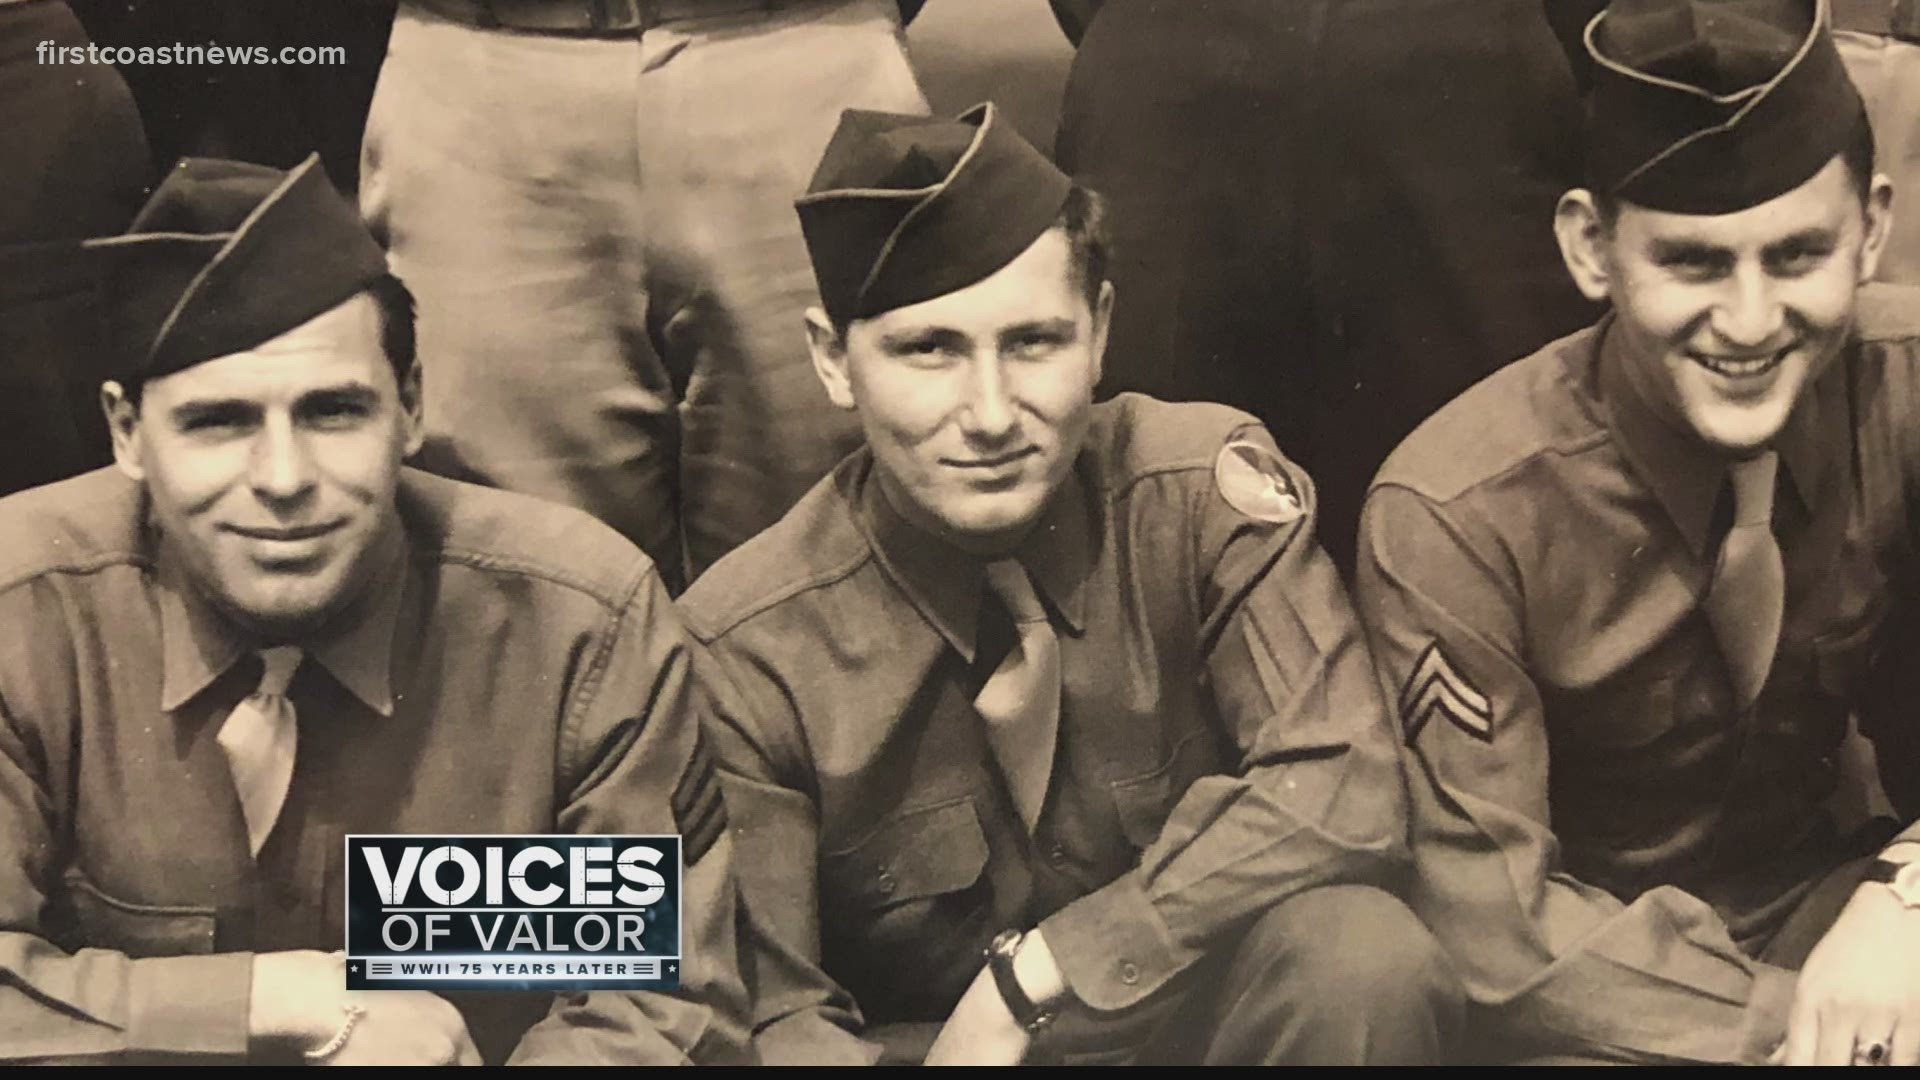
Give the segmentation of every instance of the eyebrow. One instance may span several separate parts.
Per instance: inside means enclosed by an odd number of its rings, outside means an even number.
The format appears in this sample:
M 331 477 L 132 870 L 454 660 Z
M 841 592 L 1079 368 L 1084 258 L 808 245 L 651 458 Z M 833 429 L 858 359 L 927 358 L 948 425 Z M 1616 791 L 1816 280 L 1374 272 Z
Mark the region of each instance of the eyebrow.
M 295 408 L 299 409 L 315 404 L 366 404 L 376 402 L 379 398 L 379 392 L 371 385 L 359 381 L 311 390 L 301 394 L 295 403 Z
M 1018 323 L 1003 329 L 999 336 L 1002 342 L 1033 336 L 1047 337 L 1056 340 L 1070 340 L 1077 335 L 1078 327 L 1073 319 L 1064 317 L 1055 317 Z
M 965 351 L 969 341 L 968 336 L 957 330 L 940 327 L 924 327 L 885 333 L 881 337 L 879 343 L 882 349 L 889 352 L 906 352 L 918 347 L 930 345 L 946 351 Z
M 1648 247 L 1655 261 L 1664 262 L 1704 258 L 1722 261 L 1731 261 L 1735 254 L 1730 248 L 1701 239 L 1654 238 Z
M 257 414 L 261 410 L 257 402 L 241 398 L 208 398 L 188 401 L 174 406 L 170 409 L 168 415 L 177 426 L 204 419 Z
M 1763 257 L 1776 257 L 1800 249 L 1819 248 L 1823 247 L 1830 248 L 1836 244 L 1838 236 L 1837 230 L 1827 227 L 1809 227 L 1766 246 L 1763 250 Z

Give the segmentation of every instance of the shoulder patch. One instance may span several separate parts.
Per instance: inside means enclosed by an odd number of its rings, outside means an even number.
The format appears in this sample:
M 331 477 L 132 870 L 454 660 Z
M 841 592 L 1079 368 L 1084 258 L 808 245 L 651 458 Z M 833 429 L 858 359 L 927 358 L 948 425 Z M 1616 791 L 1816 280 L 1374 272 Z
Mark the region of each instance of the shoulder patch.
M 1248 517 L 1277 524 L 1287 524 L 1300 518 L 1304 512 L 1302 500 L 1278 455 L 1266 447 L 1245 439 L 1235 439 L 1222 447 L 1216 456 L 1213 469 L 1216 488 L 1228 504 Z
M 703 733 L 697 733 L 694 751 L 671 797 L 671 806 L 676 825 L 681 834 L 685 863 L 689 867 L 697 863 L 718 840 L 727 826 L 727 813 L 722 799 L 715 760 L 708 747 Z
M 1453 667 L 1436 641 L 1426 647 L 1400 690 L 1399 707 L 1406 730 L 1406 739 L 1410 744 L 1437 711 L 1470 737 L 1491 744 L 1493 736 L 1492 702 Z

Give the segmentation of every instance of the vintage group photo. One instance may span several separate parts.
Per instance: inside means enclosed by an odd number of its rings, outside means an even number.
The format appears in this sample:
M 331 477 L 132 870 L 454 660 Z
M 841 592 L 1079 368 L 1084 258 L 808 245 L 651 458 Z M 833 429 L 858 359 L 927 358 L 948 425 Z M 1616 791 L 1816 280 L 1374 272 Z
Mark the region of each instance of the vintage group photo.
M 0 1064 L 283 1065 L 1920 1065 L 1920 0 L 0 0 Z

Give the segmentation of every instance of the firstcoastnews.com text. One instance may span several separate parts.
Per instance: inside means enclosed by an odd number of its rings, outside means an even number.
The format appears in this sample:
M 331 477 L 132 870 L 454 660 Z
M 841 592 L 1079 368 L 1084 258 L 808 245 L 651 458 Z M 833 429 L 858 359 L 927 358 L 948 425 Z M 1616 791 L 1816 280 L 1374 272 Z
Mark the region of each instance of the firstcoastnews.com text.
M 117 64 L 125 66 L 178 65 L 343 65 L 347 63 L 346 49 L 341 46 L 288 46 L 277 49 L 266 46 L 234 46 L 212 43 L 201 45 L 112 46 L 90 43 L 84 46 L 61 46 L 50 40 L 38 42 L 35 58 L 43 65 Z

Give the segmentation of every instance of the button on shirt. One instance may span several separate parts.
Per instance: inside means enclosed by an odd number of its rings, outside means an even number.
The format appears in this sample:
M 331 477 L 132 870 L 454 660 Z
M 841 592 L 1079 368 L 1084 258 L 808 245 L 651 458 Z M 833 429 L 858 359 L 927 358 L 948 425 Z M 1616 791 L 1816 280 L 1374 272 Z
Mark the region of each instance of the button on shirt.
M 1733 519 L 1727 460 L 1710 453 L 1638 387 L 1609 319 L 1504 369 L 1450 405 L 1407 440 L 1377 478 L 1364 515 L 1357 597 L 1387 693 L 1398 702 L 1408 747 L 1418 910 L 1455 959 L 1473 996 L 1513 1030 L 1554 1045 L 1624 1057 L 1756 1061 L 1780 1038 L 1793 975 L 1752 959 L 1820 876 L 1845 858 L 1833 822 L 1822 806 L 1838 782 L 1834 756 L 1856 708 L 1868 729 L 1911 712 L 1911 697 L 1884 693 L 1886 644 L 1897 634 L 1888 601 L 1918 569 L 1912 526 L 1920 456 L 1920 344 L 1906 332 L 1882 331 L 1889 307 L 1870 289 L 1853 340 L 1802 400 L 1781 435 L 1772 525 L 1785 563 L 1785 615 L 1777 653 L 1754 707 L 1743 711 L 1704 607 L 1719 550 Z
M 1279 899 L 1321 883 L 1376 878 L 1403 852 L 1403 787 L 1360 634 L 1331 563 L 1312 541 L 1311 489 L 1246 415 L 1214 405 L 1170 405 L 1130 395 L 1096 408 L 1085 450 L 1019 551 L 1058 637 L 1064 688 L 1051 780 L 1032 836 L 1008 796 L 973 700 L 1011 634 L 983 584 L 983 565 L 903 521 L 881 492 L 867 451 L 850 457 L 778 524 L 708 572 L 681 600 L 691 629 L 709 647 L 701 662 L 750 916 L 762 932 L 755 948 L 758 1048 L 767 1061 L 871 1060 L 878 1048 L 858 1038 L 862 1022 L 942 1021 L 983 966 L 983 948 L 1000 929 L 1040 925 L 1074 993 L 1094 1009 L 1115 1010 L 1145 999 Z M 1305 511 L 1293 521 L 1260 520 L 1229 505 L 1213 480 L 1222 447 L 1237 439 L 1263 448 Z
M 243 1056 L 253 952 L 342 948 L 344 833 L 676 833 L 670 797 L 694 760 L 699 727 L 687 721 L 688 658 L 683 632 L 651 564 L 627 543 L 579 512 L 406 471 L 398 495 L 404 535 L 392 534 L 365 594 L 312 640 L 288 693 L 298 706 L 298 751 L 285 803 L 256 860 L 218 735 L 222 721 L 261 678 L 256 647 L 186 582 L 172 547 L 151 530 L 141 488 L 108 469 L 0 501 L 0 762 L 0 1058 Z M 728 1056 L 743 1047 L 746 1006 L 732 947 L 731 843 L 723 839 L 685 872 L 683 994 L 473 994 L 457 1001 L 486 1056 L 633 1063 Z

